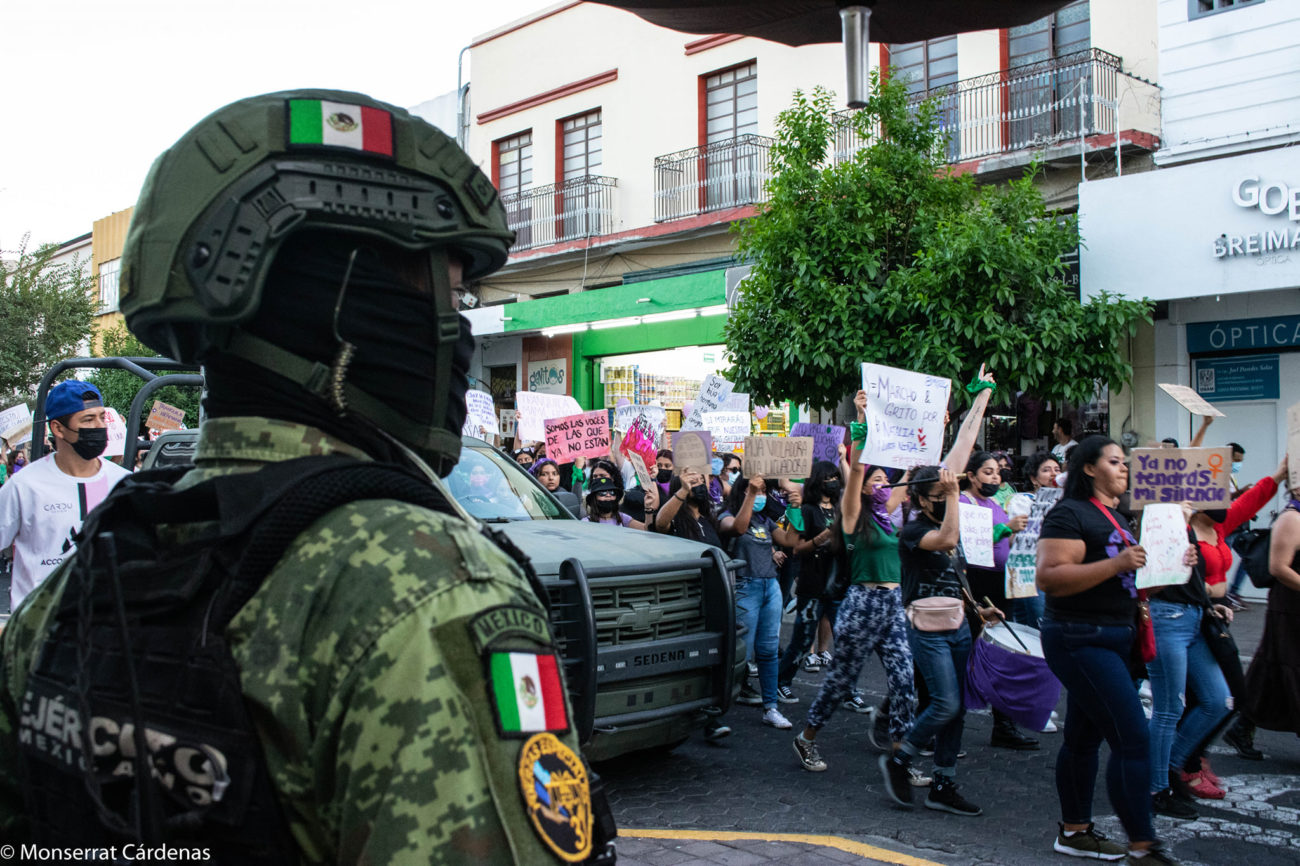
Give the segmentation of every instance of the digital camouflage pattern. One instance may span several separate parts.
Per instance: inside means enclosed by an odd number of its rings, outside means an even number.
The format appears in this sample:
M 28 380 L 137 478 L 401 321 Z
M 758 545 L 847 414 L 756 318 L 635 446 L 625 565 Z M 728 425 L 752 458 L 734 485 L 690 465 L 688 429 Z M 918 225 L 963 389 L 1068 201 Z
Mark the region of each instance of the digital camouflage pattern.
M 251 601 L 232 620 L 227 633 L 280 803 L 306 860 L 345 863 L 536 863 L 557 861 L 531 825 L 517 779 L 521 741 L 498 736 L 480 654 L 468 624 L 482 610 L 506 604 L 544 613 L 517 565 L 469 526 L 450 516 L 387 499 L 345 505 L 321 518 L 292 544 Z M 68 577 L 63 566 L 25 600 L 0 638 L 0 837 L 9 842 L 24 837 L 15 730 L 26 677 Z M 181 480 L 184 487 L 218 474 L 253 471 L 265 463 L 310 455 L 345 453 L 364 458 L 359 451 L 311 427 L 259 418 L 225 418 L 204 423 L 196 452 L 196 469 Z M 492 648 L 550 649 L 534 636 L 517 629 Z M 577 753 L 576 735 L 570 731 L 556 735 Z

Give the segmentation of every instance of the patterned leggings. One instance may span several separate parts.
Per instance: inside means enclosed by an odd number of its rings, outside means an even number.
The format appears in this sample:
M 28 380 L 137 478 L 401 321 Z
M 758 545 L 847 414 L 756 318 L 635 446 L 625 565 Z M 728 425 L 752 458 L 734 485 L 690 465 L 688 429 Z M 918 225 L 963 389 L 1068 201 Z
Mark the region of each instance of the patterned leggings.
M 913 723 L 915 698 L 912 656 L 906 633 L 906 623 L 899 589 L 873 589 L 864 584 L 854 584 L 849 588 L 834 625 L 835 653 L 819 693 L 809 709 L 807 725 L 819 730 L 829 719 L 838 705 L 850 696 L 869 654 L 874 651 L 881 659 L 888 681 L 890 715 L 889 726 L 891 741 L 901 742 Z

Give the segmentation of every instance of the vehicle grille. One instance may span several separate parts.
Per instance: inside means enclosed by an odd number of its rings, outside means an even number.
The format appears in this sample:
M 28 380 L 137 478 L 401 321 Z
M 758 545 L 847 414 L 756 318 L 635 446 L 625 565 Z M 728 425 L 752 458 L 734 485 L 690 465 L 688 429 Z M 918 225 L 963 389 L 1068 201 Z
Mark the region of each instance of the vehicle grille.
M 618 578 L 591 582 L 590 587 L 595 614 L 598 646 L 615 646 L 681 636 L 705 631 L 701 576 L 697 573 L 687 575 L 677 574 L 660 577 L 644 576 L 631 583 Z

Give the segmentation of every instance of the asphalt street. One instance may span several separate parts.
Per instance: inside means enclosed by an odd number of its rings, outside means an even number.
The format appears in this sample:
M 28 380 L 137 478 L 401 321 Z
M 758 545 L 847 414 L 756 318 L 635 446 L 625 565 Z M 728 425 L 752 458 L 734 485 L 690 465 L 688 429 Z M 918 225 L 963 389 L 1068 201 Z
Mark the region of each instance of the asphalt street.
M 925 789 L 917 789 L 916 807 L 908 811 L 885 797 L 876 763 L 878 754 L 866 737 L 870 717 L 840 710 L 817 738 L 828 771 L 814 774 L 801 769 L 791 744 L 823 675 L 801 673 L 793 684 L 800 703 L 781 706 L 796 728 L 784 732 L 762 725 L 758 708 L 736 707 L 726 716 L 735 733 L 714 744 L 696 736 L 670 753 L 633 756 L 597 767 L 607 782 L 616 817 L 626 837 L 620 851 L 635 864 L 822 862 L 926 862 L 960 866 L 964 864 L 1036 864 L 1071 861 L 1051 851 L 1059 813 L 1053 770 L 1060 734 L 1039 734 L 1039 751 L 1015 752 L 988 746 L 992 720 L 988 714 L 969 713 L 963 745 L 970 755 L 959 762 L 958 779 L 963 795 L 983 808 L 983 816 L 966 818 L 921 808 Z M 1211 761 L 1230 792 L 1223 801 L 1198 800 L 1201 817 L 1193 822 L 1156 817 L 1157 831 L 1188 866 L 1277 866 L 1300 863 L 1300 737 L 1260 730 L 1255 744 L 1267 755 L 1265 762 L 1243 761 L 1227 746 L 1214 746 Z M 1239 615 L 1233 631 L 1245 658 L 1254 652 L 1262 627 L 1264 604 L 1256 603 Z M 1124 836 L 1105 795 L 1104 769 L 1096 789 L 1095 818 L 1099 828 L 1121 842 Z M 899 855 L 897 859 L 851 855 L 843 845 L 831 853 L 809 853 L 826 836 Z M 879 663 L 869 662 L 860 684 L 872 702 L 882 697 L 886 685 Z M 813 839 L 782 859 L 770 845 L 797 837 Z M 699 847 L 711 834 L 744 833 L 743 843 L 720 841 L 712 848 Z M 648 830 L 674 831 L 652 840 L 636 835 Z M 777 840 L 762 848 L 762 838 Z

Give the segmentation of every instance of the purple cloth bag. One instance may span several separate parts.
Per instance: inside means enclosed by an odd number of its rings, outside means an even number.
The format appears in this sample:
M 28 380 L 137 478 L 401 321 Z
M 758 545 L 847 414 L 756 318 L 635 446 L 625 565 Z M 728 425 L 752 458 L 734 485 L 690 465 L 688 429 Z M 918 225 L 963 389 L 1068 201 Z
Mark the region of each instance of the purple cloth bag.
M 1061 685 L 1042 658 L 1006 650 L 988 640 L 980 639 L 974 642 L 969 662 L 965 687 L 965 705 L 967 709 L 982 709 L 991 705 L 1025 727 L 1037 731 L 1045 726 L 1060 697 Z

